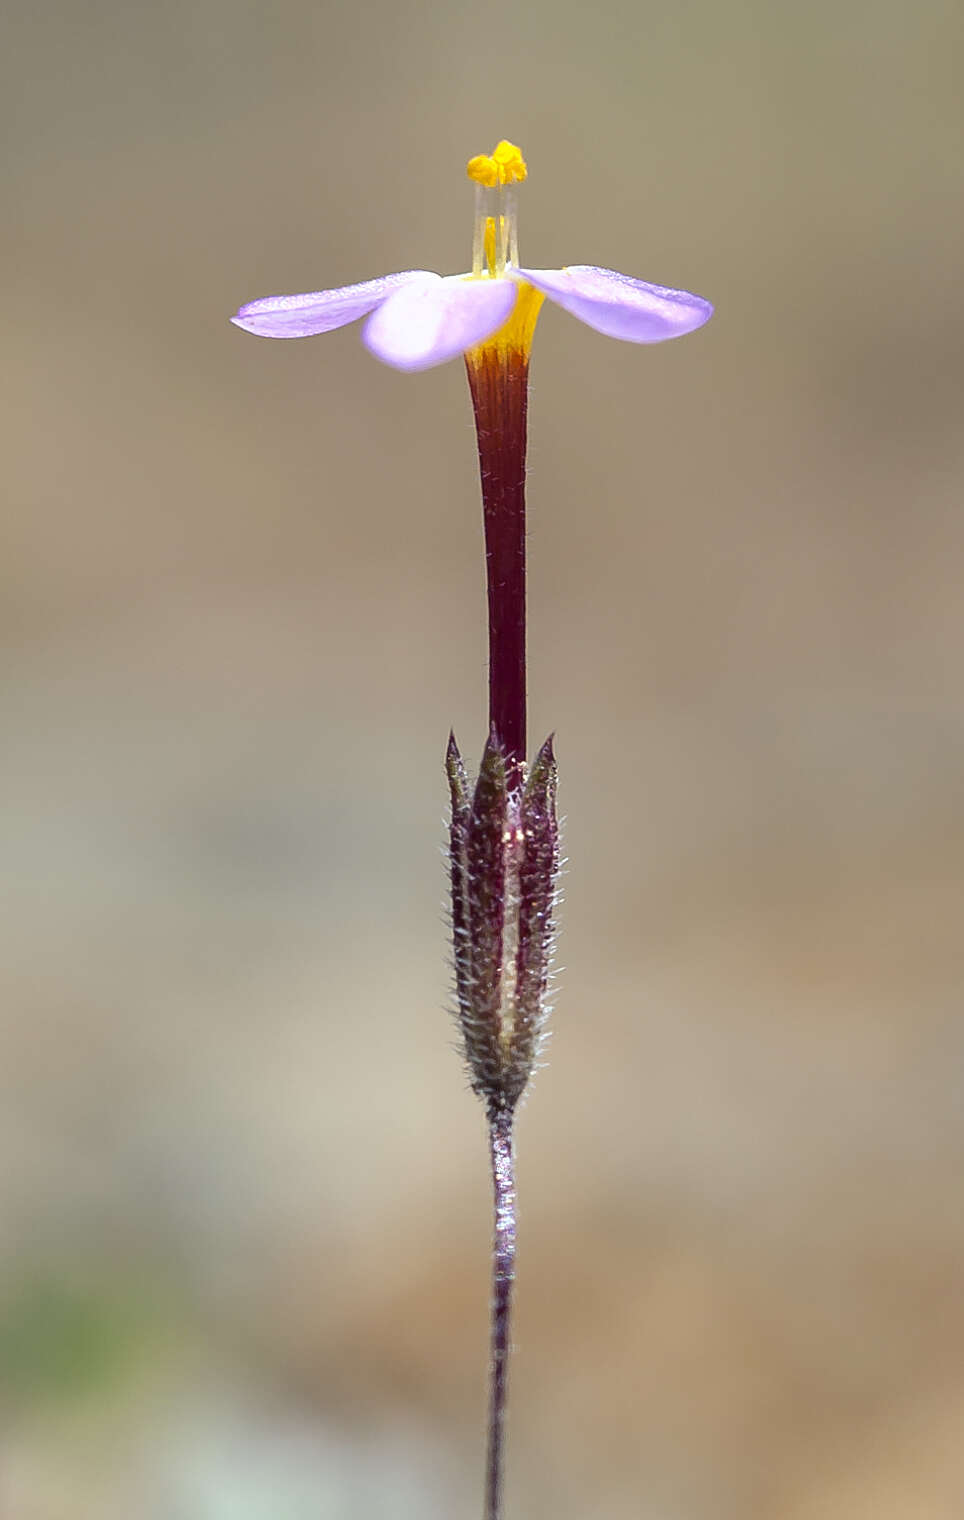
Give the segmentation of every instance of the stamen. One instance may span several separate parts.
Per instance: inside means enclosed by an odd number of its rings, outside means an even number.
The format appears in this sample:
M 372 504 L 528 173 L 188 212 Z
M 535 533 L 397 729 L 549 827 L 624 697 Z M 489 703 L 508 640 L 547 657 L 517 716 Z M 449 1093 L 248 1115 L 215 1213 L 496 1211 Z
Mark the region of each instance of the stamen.
M 479 155 L 470 160 L 467 166 L 468 177 L 476 184 L 476 200 L 473 248 L 473 277 L 478 278 L 502 278 L 507 267 L 518 266 L 518 244 L 516 198 L 515 186 L 527 177 L 527 167 L 519 148 L 503 139 L 489 155 Z
M 496 226 L 496 217 L 489 216 L 484 218 L 484 228 L 483 239 L 485 264 L 487 273 L 493 276 L 496 274 L 498 262 Z

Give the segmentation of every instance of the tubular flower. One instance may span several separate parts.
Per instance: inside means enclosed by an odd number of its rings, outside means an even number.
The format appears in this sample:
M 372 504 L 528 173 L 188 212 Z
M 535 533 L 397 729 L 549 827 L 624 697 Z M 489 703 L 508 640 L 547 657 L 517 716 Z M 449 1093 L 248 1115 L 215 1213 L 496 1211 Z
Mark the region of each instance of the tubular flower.
M 502 1520 L 505 1434 L 516 1238 L 513 1121 L 542 1049 L 549 1011 L 560 855 L 556 800 L 556 763 L 551 736 L 529 764 L 527 742 L 526 580 L 526 478 L 528 374 L 532 337 L 546 298 L 605 335 L 636 343 L 654 343 L 691 332 L 711 318 L 713 307 L 699 296 L 584 264 L 549 270 L 524 268 L 519 263 L 516 196 L 528 173 L 520 149 L 505 140 L 466 166 L 476 197 L 472 272 L 450 277 L 415 269 L 332 290 L 260 299 L 243 306 L 232 321 L 259 337 L 309 337 L 364 318 L 363 343 L 378 359 L 401 370 L 423 370 L 463 354 L 475 417 L 482 497 L 488 615 L 489 736 L 475 780 L 471 780 L 453 734 L 445 757 L 450 791 L 449 870 L 456 1015 L 471 1086 L 486 1107 L 494 1204 L 489 1385 L 484 1514 L 487 1520 Z
M 472 272 L 444 277 L 426 270 L 405 271 L 337 289 L 259 299 L 242 306 L 231 321 L 254 335 L 277 338 L 305 337 L 333 330 L 367 316 L 362 342 L 378 359 L 400 370 L 416 371 L 444 363 L 496 336 L 527 351 L 544 297 L 604 335 L 635 343 L 654 343 L 686 334 L 703 325 L 713 313 L 711 303 L 691 293 L 648 283 L 608 269 L 579 264 L 548 271 L 519 266 L 515 187 L 527 177 L 526 165 L 519 148 L 502 140 L 491 154 L 470 159 L 466 172 L 477 188 Z

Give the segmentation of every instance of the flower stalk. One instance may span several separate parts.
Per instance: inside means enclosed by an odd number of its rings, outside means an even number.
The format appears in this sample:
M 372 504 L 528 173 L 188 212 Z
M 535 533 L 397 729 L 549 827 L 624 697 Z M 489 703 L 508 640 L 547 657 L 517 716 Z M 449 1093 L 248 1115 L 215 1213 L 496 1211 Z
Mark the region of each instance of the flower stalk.
M 512 1301 L 515 1272 L 516 1228 L 516 1203 L 512 1116 L 490 1121 L 489 1141 L 494 1194 L 494 1218 L 492 1313 L 490 1360 L 491 1373 L 489 1399 L 483 1520 L 501 1520 L 504 1478 L 505 1429 Z

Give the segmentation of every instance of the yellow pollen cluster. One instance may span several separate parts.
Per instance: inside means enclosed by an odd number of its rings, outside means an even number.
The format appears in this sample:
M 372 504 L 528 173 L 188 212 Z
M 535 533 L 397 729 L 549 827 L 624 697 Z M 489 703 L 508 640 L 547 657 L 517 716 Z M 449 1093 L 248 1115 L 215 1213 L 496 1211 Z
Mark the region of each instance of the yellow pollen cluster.
M 514 184 L 525 180 L 527 176 L 527 167 L 519 147 L 505 140 L 501 140 L 490 155 L 477 155 L 467 163 L 467 176 L 476 183 L 488 188 Z

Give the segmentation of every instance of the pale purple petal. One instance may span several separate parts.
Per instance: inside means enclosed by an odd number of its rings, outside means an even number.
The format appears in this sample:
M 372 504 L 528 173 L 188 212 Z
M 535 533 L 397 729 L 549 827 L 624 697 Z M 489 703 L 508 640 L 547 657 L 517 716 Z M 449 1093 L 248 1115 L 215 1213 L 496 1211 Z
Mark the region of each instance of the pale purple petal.
M 474 279 L 463 276 L 450 276 L 431 284 L 412 284 L 395 292 L 373 312 L 363 331 L 363 342 L 376 357 L 396 368 L 409 371 L 424 369 L 450 360 L 494 333 L 508 319 L 518 294 L 514 282 L 507 279 Z
M 341 327 L 367 314 L 400 288 L 415 282 L 439 282 L 440 276 L 427 271 L 404 271 L 350 286 L 317 292 L 261 298 L 242 306 L 231 322 L 254 335 L 276 338 L 291 338 L 315 335 Z
M 686 334 L 703 325 L 713 313 L 712 305 L 700 297 L 687 292 L 648 283 L 614 271 L 590 266 L 570 266 L 560 270 L 518 270 L 516 274 L 587 325 L 608 336 L 636 343 L 652 343 Z

